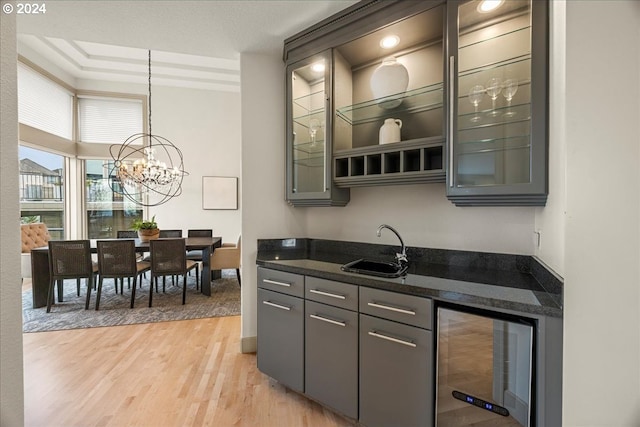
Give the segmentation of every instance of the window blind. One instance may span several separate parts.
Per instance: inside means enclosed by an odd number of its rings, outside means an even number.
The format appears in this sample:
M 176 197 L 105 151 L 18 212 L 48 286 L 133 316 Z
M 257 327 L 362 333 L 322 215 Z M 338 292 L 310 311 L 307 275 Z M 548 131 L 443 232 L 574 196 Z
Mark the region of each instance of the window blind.
M 89 97 L 80 96 L 78 100 L 79 122 L 79 141 L 87 143 L 121 144 L 129 137 L 135 134 L 143 132 L 143 120 L 142 101 L 138 99 L 124 99 Z M 140 139 L 140 144 L 144 141 Z
M 73 95 L 63 87 L 23 64 L 18 63 L 18 114 L 19 122 L 66 139 L 71 140 L 73 133 Z

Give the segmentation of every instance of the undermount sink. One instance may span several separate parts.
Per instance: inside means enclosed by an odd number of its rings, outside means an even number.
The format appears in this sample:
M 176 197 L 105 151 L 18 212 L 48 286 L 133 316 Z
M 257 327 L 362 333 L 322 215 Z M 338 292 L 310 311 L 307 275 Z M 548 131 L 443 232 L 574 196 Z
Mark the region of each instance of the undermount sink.
M 399 264 L 388 262 L 382 262 L 363 259 L 359 259 L 346 264 L 340 267 L 343 271 L 368 275 L 390 278 L 394 278 L 402 276 L 406 273 L 408 266 L 407 264 L 397 265 Z

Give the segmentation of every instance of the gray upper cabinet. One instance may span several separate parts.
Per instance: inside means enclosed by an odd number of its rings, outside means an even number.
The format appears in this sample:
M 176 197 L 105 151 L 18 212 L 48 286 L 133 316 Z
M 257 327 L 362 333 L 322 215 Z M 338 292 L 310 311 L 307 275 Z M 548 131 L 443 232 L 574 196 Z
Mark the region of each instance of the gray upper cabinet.
M 349 202 L 349 187 L 426 182 L 445 182 L 444 125 L 444 34 L 446 9 L 443 1 L 386 1 L 372 0 L 360 2 L 340 13 L 286 40 L 284 47 L 284 58 L 287 65 L 287 201 L 295 206 L 344 206 Z M 384 39 L 396 42 L 385 45 Z
M 484 11 L 480 1 L 451 1 L 447 2 L 448 34 L 447 66 L 449 107 L 448 128 L 448 171 L 447 196 L 457 205 L 545 205 L 547 196 L 547 62 L 548 1 L 513 0 L 501 3 L 495 10 Z
M 344 206 L 349 200 L 348 191 L 338 189 L 333 186 L 330 167 L 332 147 L 331 140 L 332 116 L 330 112 L 330 95 L 332 91 L 332 71 L 331 50 L 323 52 L 287 66 L 287 91 L 289 95 L 287 105 L 287 126 L 288 130 L 287 147 L 287 201 L 296 206 Z

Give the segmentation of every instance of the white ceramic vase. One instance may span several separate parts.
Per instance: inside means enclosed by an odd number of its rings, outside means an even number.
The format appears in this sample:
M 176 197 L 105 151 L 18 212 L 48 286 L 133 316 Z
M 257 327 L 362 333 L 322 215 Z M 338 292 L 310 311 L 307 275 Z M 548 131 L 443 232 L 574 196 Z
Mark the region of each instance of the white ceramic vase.
M 406 91 L 409 81 L 409 77 L 407 69 L 393 57 L 388 57 L 383 60 L 382 64 L 375 69 L 371 77 L 370 85 L 374 98 L 378 100 L 378 104 L 383 108 L 388 109 L 394 108 L 398 106 L 402 103 L 402 99 L 380 99 L 394 95 L 399 95 L 398 98 Z
M 390 118 L 385 120 L 384 124 L 381 127 L 379 133 L 379 143 L 382 144 L 392 143 L 401 141 L 401 134 L 402 120 Z

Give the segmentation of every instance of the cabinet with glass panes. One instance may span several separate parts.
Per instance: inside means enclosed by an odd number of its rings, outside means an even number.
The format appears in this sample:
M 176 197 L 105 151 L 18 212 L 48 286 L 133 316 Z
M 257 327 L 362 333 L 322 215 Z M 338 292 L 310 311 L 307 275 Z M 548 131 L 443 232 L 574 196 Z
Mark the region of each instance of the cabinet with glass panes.
M 545 205 L 547 193 L 546 166 L 547 64 L 547 1 L 512 0 L 491 2 L 475 1 L 448 1 L 448 76 L 450 103 L 447 195 L 456 205 Z

